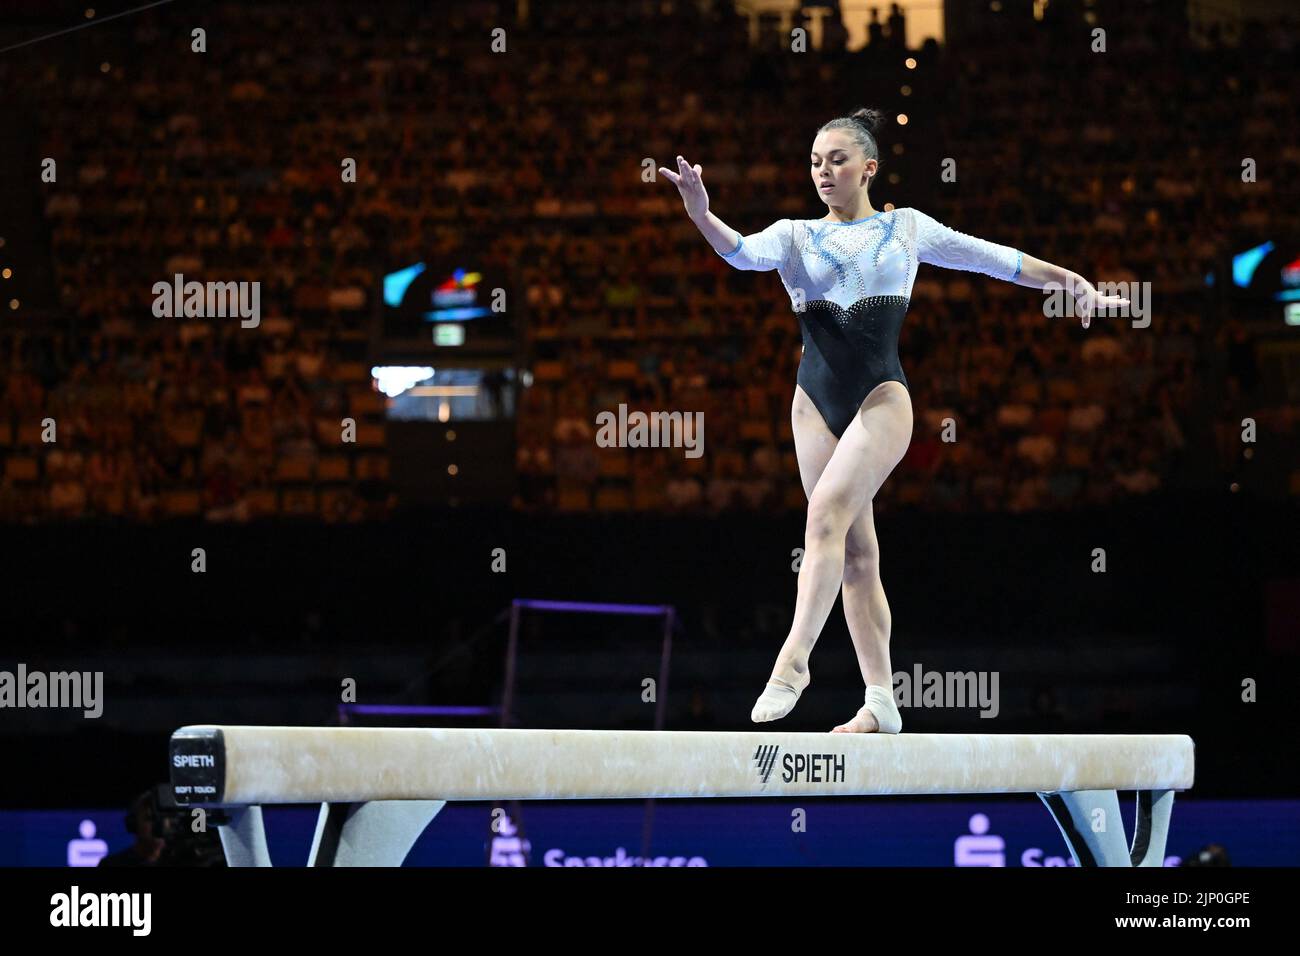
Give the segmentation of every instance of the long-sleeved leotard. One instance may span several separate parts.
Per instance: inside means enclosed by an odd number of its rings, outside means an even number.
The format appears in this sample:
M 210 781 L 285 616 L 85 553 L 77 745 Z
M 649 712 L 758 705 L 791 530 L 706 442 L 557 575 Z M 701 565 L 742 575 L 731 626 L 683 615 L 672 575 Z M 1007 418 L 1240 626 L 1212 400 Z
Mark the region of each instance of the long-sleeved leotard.
M 778 270 L 800 320 L 804 349 L 796 378 L 836 437 L 842 436 L 870 391 L 886 380 L 907 384 L 897 353 L 898 340 L 919 263 L 976 272 L 1012 282 L 1019 275 L 1023 256 L 1018 250 L 955 231 L 916 209 L 900 208 L 844 224 L 825 220 L 779 220 L 760 232 L 739 238 L 735 249 L 721 256 L 738 269 L 762 271 Z

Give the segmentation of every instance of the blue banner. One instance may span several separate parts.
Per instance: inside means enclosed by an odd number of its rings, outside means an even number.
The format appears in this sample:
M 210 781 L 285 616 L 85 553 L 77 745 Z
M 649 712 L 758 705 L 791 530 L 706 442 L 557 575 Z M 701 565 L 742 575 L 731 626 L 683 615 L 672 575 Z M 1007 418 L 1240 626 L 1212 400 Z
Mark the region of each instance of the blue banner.
M 645 802 L 535 802 L 499 807 L 482 803 L 449 804 L 423 833 L 407 860 L 407 866 L 529 865 L 534 866 L 1052 866 L 1073 865 L 1057 828 L 1038 798 L 897 802 L 888 799 L 779 801 L 657 800 L 652 807 L 649 848 L 642 848 L 648 820 Z M 1175 800 L 1165 865 L 1176 865 L 1209 843 L 1224 846 L 1234 866 L 1300 866 L 1300 800 L 1200 801 Z M 0 866 L 94 866 L 103 855 L 131 846 L 122 810 L 0 811 Z M 269 848 L 276 865 L 302 866 L 307 859 L 318 811 L 309 807 L 277 807 L 265 809 Z M 1125 794 L 1124 822 L 1131 841 L 1134 801 Z

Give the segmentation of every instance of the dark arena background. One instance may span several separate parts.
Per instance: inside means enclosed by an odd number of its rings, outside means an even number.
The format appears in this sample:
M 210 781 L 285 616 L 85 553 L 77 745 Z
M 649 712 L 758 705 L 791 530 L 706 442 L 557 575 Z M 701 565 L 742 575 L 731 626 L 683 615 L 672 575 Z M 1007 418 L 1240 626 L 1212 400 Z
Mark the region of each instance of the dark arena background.
M 0 543 L 0 866 L 6 867 L 5 926 L 60 929 L 49 894 L 140 888 L 155 894 L 153 934 L 167 937 L 192 882 L 145 869 L 235 865 L 219 833 L 242 819 L 177 803 L 180 727 L 311 727 L 326 747 L 338 728 L 458 728 L 489 756 L 517 730 L 606 731 L 602 741 L 659 741 L 670 765 L 681 741 L 841 742 L 870 763 L 868 789 L 733 795 L 709 753 L 681 799 L 618 798 L 613 751 L 581 760 L 537 742 L 527 787 L 569 780 L 591 792 L 551 800 L 485 792 L 452 801 L 395 861 L 456 875 L 315 886 L 290 872 L 275 881 L 279 900 L 369 900 L 401 924 L 426 893 L 513 907 L 490 867 L 726 866 L 755 916 L 775 888 L 752 868 L 863 868 L 884 914 L 998 913 L 1004 927 L 1058 929 L 1056 877 L 1024 871 L 1089 862 L 1033 792 L 1084 789 L 1083 777 L 1054 786 L 884 788 L 893 757 L 923 782 L 960 764 L 909 757 L 915 735 L 1188 736 L 1195 745 L 1194 785 L 1178 789 L 1159 869 L 1070 886 L 1071 931 L 1176 914 L 1257 925 L 1251 872 L 1300 865 L 1300 795 L 1294 703 L 1300 650 L 1300 23 L 1290 2 L 1011 0 L 890 3 L 778 0 L 156 3 L 7 0 L 0 15 Z M 663 169 L 695 164 L 731 246 L 781 220 L 823 220 L 829 209 L 804 164 L 822 125 L 866 106 L 883 114 L 872 211 L 920 210 L 949 228 L 1043 259 L 1131 301 L 1085 326 L 1043 289 L 926 263 L 917 272 L 898 348 L 914 416 L 910 446 L 871 500 L 900 735 L 826 735 L 862 705 L 863 680 L 840 598 L 825 619 L 799 706 L 774 724 L 750 721 L 793 621 L 810 523 L 792 416 L 802 328 L 778 272 L 738 269 L 698 229 Z M 264 833 L 276 866 L 340 863 L 347 836 L 313 801 L 266 799 Z M 361 779 L 389 736 L 359 732 L 359 754 L 324 769 L 292 743 L 285 765 Z M 537 873 L 524 895 L 598 900 L 609 884 Z M 692 883 L 619 889 L 657 921 L 657 900 L 735 893 Z M 236 907 L 269 905 L 233 868 L 201 884 Z M 661 414 L 686 428 L 664 442 L 637 441 L 636 419 Z M 1146 897 L 1218 889 L 1214 905 L 1152 908 Z M 1131 785 L 1121 789 L 1123 836 L 1138 828 Z M 1010 886 L 949 869 L 1017 869 Z M 235 787 L 235 738 L 217 756 Z M 803 906 L 843 890 L 839 870 Z M 986 755 L 971 772 L 1006 774 Z

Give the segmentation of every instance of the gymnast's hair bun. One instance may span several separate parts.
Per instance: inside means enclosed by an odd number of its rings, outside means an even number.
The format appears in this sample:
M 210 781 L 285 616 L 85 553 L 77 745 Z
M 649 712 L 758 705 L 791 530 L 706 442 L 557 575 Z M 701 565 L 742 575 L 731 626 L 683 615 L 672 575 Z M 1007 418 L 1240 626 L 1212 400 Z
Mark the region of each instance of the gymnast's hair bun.
M 850 117 L 862 124 L 874 139 L 885 120 L 885 115 L 878 110 L 866 108 L 855 110 Z

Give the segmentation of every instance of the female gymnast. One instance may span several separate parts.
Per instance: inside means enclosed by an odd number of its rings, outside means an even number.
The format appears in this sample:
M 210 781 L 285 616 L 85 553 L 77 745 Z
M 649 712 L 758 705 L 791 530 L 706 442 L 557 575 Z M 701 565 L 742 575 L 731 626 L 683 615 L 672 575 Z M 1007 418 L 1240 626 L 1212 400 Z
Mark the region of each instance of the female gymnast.
M 1100 296 L 1082 276 L 1013 249 L 955 231 L 914 208 L 875 211 L 868 190 L 880 164 L 875 135 L 884 116 L 879 111 L 862 109 L 821 126 L 811 147 L 811 174 L 815 190 L 829 209 L 823 219 L 781 219 L 760 232 L 743 237 L 711 213 L 700 167 L 678 156 L 676 173 L 660 166 L 659 172 L 679 189 L 687 213 L 716 252 L 738 270 L 778 271 L 801 325 L 803 349 L 792 406 L 793 434 L 800 475 L 808 500 L 804 558 L 799 572 L 794 620 L 765 689 L 751 712 L 753 722 L 774 721 L 789 713 L 810 681 L 809 657 L 842 586 L 844 612 L 866 686 L 864 707 L 832 732 L 901 732 L 901 718 L 893 694 L 889 646 L 891 617 L 881 582 L 872 501 L 910 444 L 914 424 L 909 392 L 897 352 L 898 338 L 919 263 L 976 272 L 1038 290 L 1052 283 L 1074 295 L 1076 312 L 1087 329 L 1093 309 L 1128 304 L 1121 296 Z

